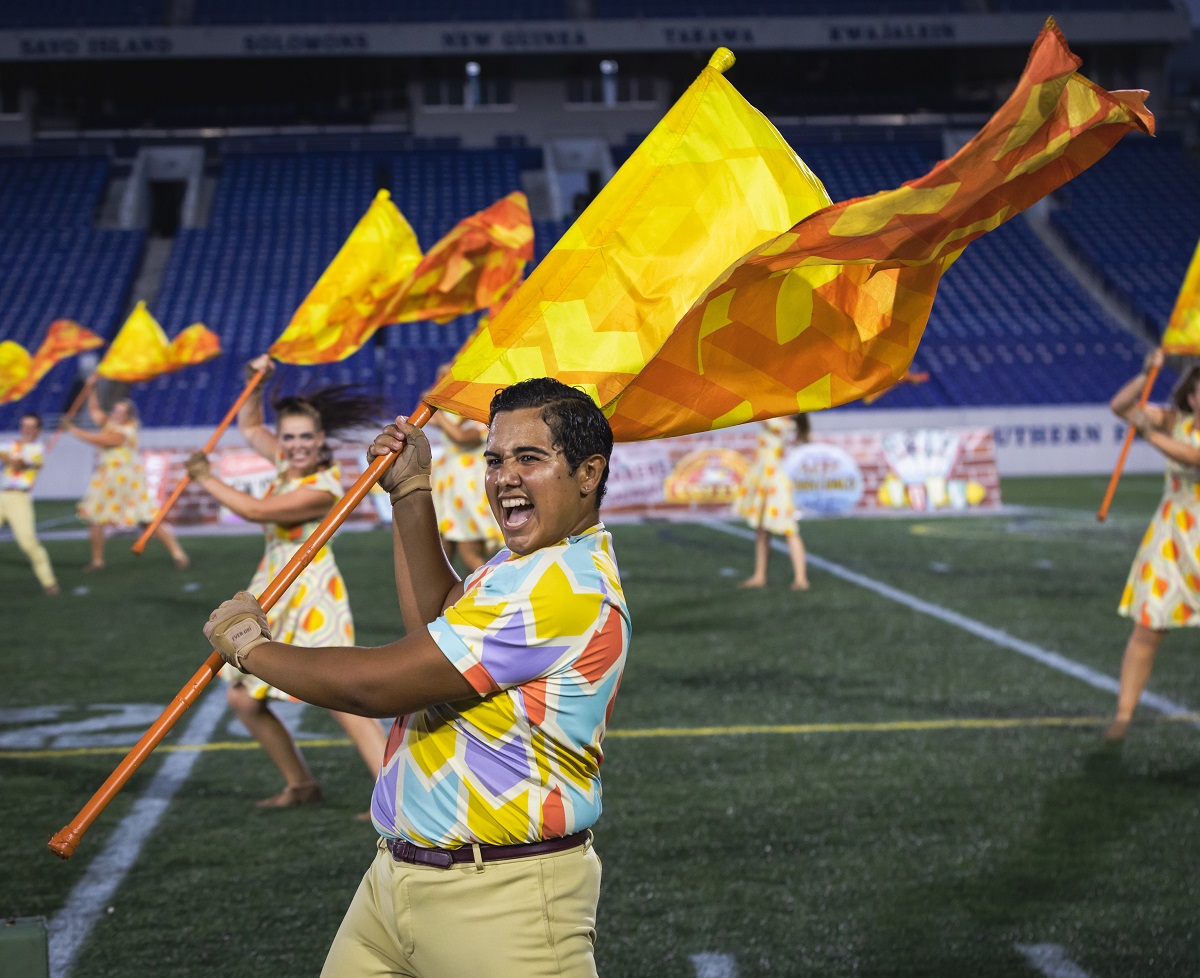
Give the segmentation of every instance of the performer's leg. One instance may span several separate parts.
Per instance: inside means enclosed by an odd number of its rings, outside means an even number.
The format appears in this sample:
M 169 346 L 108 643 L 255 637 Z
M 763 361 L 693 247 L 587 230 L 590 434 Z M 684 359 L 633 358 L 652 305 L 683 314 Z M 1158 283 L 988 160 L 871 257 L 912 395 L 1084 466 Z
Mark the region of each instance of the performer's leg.
M 806 552 L 800 535 L 798 531 L 786 536 L 789 554 L 793 569 L 793 575 L 792 590 L 809 590 L 809 584 L 806 569 Z
M 1137 704 L 1150 676 L 1156 652 L 1166 632 L 1154 630 L 1140 624 L 1135 624 L 1125 649 L 1121 667 L 1118 700 L 1115 720 L 1106 731 L 1106 738 L 1113 740 L 1120 739 L 1125 736 Z
M 47 553 L 36 537 L 33 503 L 27 492 L 19 491 L 5 492 L 6 499 L 4 509 L 12 528 L 14 538 L 20 548 L 30 561 L 39 582 L 47 594 L 59 594 L 59 588 Z
M 738 586 L 744 588 L 760 588 L 765 587 L 767 580 L 767 565 L 769 554 L 769 535 L 765 528 L 760 527 L 756 530 L 755 549 L 755 565 L 753 575 Z
M 166 547 L 176 567 L 180 569 L 186 569 L 190 562 L 186 554 L 183 550 L 173 532 L 166 523 L 161 523 L 152 536 Z
M 377 775 L 383 763 L 387 739 L 379 720 L 338 711 L 329 710 L 331 715 L 352 740 L 373 776 Z
M 261 807 L 282 807 L 319 801 L 321 793 L 306 762 L 287 728 L 270 709 L 266 701 L 254 698 L 241 686 L 229 686 L 228 701 L 235 714 L 285 778 L 286 786 L 281 793 L 256 803 Z
M 90 551 L 90 563 L 84 568 L 85 572 L 103 569 L 105 565 L 105 525 L 101 523 L 89 524 L 88 532 Z

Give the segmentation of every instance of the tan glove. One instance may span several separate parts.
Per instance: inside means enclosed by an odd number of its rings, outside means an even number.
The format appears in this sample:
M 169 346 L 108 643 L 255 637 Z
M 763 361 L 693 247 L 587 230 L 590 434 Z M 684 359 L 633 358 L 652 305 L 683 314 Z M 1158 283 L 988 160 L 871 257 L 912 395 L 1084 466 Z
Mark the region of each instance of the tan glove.
M 204 452 L 197 451 L 190 454 L 185 461 L 185 468 L 189 477 L 194 481 L 198 482 L 212 475 L 209 462 Z
M 245 673 L 244 660 L 254 647 L 272 640 L 266 616 L 256 599 L 246 591 L 239 591 L 233 598 L 222 603 L 210 616 L 203 629 L 204 635 L 224 660 Z
M 412 492 L 432 490 L 430 479 L 432 452 L 429 442 L 422 429 L 398 418 L 396 422 L 385 427 L 369 447 L 367 453 L 368 462 L 373 462 L 375 458 L 395 452 L 400 453 L 379 480 L 380 487 L 388 492 L 393 506 Z

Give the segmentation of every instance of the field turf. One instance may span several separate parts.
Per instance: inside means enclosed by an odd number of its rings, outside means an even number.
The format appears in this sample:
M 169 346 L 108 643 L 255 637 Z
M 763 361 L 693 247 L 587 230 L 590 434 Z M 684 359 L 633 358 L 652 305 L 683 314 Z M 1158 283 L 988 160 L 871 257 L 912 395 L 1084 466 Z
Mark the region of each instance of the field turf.
M 660 523 L 616 526 L 614 536 L 634 624 L 634 643 L 605 748 L 605 812 L 595 832 L 604 867 L 597 960 L 607 978 L 854 975 L 941 978 L 1058 975 L 1097 978 L 1200 976 L 1200 733 L 1196 719 L 1168 719 L 1144 707 L 1123 747 L 1101 741 L 1114 694 L 929 612 L 944 609 L 1114 678 L 1129 625 L 1114 612 L 1128 566 L 1160 491 L 1159 478 L 1128 477 L 1107 524 L 1093 519 L 1104 479 L 1008 479 L 1002 485 L 1009 512 L 991 517 L 812 521 L 801 527 L 813 555 L 926 603 L 915 607 L 813 565 L 809 593 L 792 594 L 786 556 L 774 553 L 766 591 L 737 591 L 751 564 L 751 543 L 713 526 Z M 198 628 L 212 607 L 246 582 L 262 548 L 258 537 L 187 537 L 192 569 L 176 572 L 160 547 L 134 559 L 124 537 L 110 542 L 108 571 L 83 576 L 86 542 L 48 540 L 65 594 L 43 599 L 22 555 L 7 537 L 0 544 L 0 613 L 4 676 L 0 695 L 0 914 L 52 918 L 56 935 L 73 923 L 62 913 L 73 887 L 116 841 L 114 831 L 172 751 L 159 750 L 98 820 L 67 863 L 49 854 L 45 838 L 68 822 L 208 653 Z M 316 976 L 326 947 L 374 850 L 373 830 L 352 818 L 367 805 L 371 778 L 324 711 L 308 709 L 297 717 L 306 753 L 327 793 L 324 805 L 264 813 L 250 804 L 279 787 L 274 769 L 224 715 L 129 872 L 102 906 L 68 976 Z M 386 532 L 342 533 L 335 545 L 364 645 L 399 635 Z M 1200 709 L 1200 652 L 1191 631 L 1167 637 L 1149 689 L 1193 711 Z M 39 519 L 72 523 L 66 504 L 41 504 Z

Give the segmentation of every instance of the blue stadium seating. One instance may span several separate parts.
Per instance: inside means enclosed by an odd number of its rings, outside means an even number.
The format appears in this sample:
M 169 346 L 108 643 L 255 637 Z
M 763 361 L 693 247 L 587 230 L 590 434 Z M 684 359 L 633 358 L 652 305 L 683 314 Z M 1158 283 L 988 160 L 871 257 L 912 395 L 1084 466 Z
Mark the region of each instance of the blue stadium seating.
M 1052 221 L 1080 255 L 1097 269 L 1109 287 L 1120 294 L 1147 319 L 1152 335 L 1157 337 L 1165 327 L 1200 233 L 1200 171 L 1179 142 L 1163 135 L 1155 139 L 1126 137 L 1097 165 L 1068 184 L 1058 196 L 1062 206 L 1053 213 Z
M 167 0 L 105 0 L 101 3 L 94 0 L 40 0 L 36 3 L 8 2 L 0 5 L 0 29 L 103 27 L 161 25 L 165 21 Z
M 210 366 L 159 379 L 139 394 L 144 416 L 156 423 L 215 424 L 242 387 L 242 362 L 268 349 L 374 197 L 381 177 L 389 183 L 393 199 L 408 219 L 426 249 L 463 217 L 483 208 L 521 185 L 514 151 L 498 150 L 423 150 L 406 153 L 284 153 L 230 154 L 226 159 L 208 228 L 180 231 L 164 276 L 156 313 L 171 336 L 193 321 L 202 321 L 221 336 L 226 354 Z M 387 327 L 361 351 L 339 364 L 281 370 L 282 389 L 326 383 L 358 383 L 381 395 L 390 409 L 410 409 L 432 381 L 437 364 L 449 359 L 475 324 L 472 316 L 448 324 L 418 323 Z M 208 375 L 205 395 L 180 397 L 182 389 L 199 374 Z
M 343 0 L 332 4 L 324 0 L 290 0 L 287 4 L 274 0 L 196 0 L 193 21 L 197 25 L 360 23 L 413 22 L 479 20 L 560 20 L 566 17 L 566 0 L 509 0 L 501 5 L 489 0 L 448 0 L 435 4 L 412 0 Z
M 108 339 L 117 329 L 142 252 L 144 235 L 141 231 L 96 230 L 89 226 L 100 203 L 107 178 L 108 162 L 101 157 L 0 159 L 0 267 L 6 272 L 0 280 L 0 309 L 4 309 L 4 324 L 0 339 L 13 340 L 35 353 L 53 319 L 70 318 Z M 77 377 L 78 362 L 69 360 L 54 367 L 33 392 L 15 404 L 0 406 L 0 430 L 13 428 L 20 413 L 27 410 L 51 415 L 63 411 Z

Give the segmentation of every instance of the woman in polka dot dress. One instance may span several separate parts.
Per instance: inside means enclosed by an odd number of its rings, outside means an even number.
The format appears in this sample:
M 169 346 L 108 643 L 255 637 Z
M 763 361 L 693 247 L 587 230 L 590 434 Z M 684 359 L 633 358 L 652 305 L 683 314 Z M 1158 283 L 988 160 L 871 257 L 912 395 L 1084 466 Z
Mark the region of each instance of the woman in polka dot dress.
M 443 434 L 444 452 L 434 463 L 431 475 L 433 486 L 433 500 L 444 549 L 451 559 L 458 553 L 469 574 L 486 562 L 488 552 L 497 549 L 502 543 L 502 535 L 486 497 L 484 483 L 486 467 L 483 455 L 488 428 L 480 423 L 439 410 L 431 420 Z
M 1200 431 L 1196 420 L 1200 405 L 1200 366 L 1192 366 L 1178 383 L 1167 406 L 1147 405 L 1143 408 L 1136 406 L 1149 368 L 1165 361 L 1161 349 L 1148 356 L 1145 370 L 1121 387 L 1110 403 L 1112 410 L 1136 429 L 1143 439 L 1166 458 L 1164 495 L 1134 559 L 1117 612 L 1134 623 L 1122 659 L 1116 715 L 1106 732 L 1107 739 L 1120 740 L 1125 736 L 1137 704 L 1148 681 L 1159 645 L 1169 630 L 1200 626 Z
M 101 450 L 86 493 L 78 507 L 79 516 L 89 525 L 90 562 L 83 568 L 87 573 L 104 569 L 107 527 L 134 528 L 152 521 L 157 510 L 148 492 L 144 468 L 137 451 L 139 422 L 135 405 L 130 399 L 118 400 L 108 412 L 101 408 L 94 376 L 88 380 L 88 411 L 98 431 L 87 431 L 68 423 L 64 430 Z M 169 525 L 162 522 L 153 536 L 167 548 L 177 568 L 186 569 L 190 563 Z
M 744 519 L 756 531 L 755 568 L 752 576 L 738 585 L 743 588 L 762 588 L 766 586 L 770 535 L 784 536 L 793 568 L 792 590 L 807 590 L 809 586 L 806 571 L 806 556 L 798 528 L 791 483 L 783 469 L 784 450 L 789 441 L 808 442 L 808 416 L 801 414 L 790 418 L 772 419 L 762 422 L 759 430 L 756 455 L 734 504 L 734 514 Z
M 267 548 L 248 589 L 257 596 L 275 578 L 342 494 L 338 467 L 333 462 L 325 437 L 373 421 L 375 404 L 342 388 L 330 388 L 301 397 L 288 397 L 273 402 L 278 421 L 275 432 L 265 425 L 260 384 L 239 414 L 238 429 L 252 448 L 278 466 L 278 474 L 261 500 L 213 477 L 204 453 L 196 452 L 188 460 L 188 473 L 201 488 L 243 519 L 264 524 Z M 327 543 L 267 615 L 271 631 L 278 641 L 308 647 L 355 645 L 354 625 L 344 582 Z M 270 699 L 291 699 L 263 682 L 228 665 L 221 671 L 228 684 L 229 704 L 286 778 L 284 790 L 257 803 L 258 807 L 284 807 L 319 802 L 322 793 L 289 731 L 267 705 Z M 374 777 L 382 765 L 385 739 L 381 725 L 374 719 L 329 711 L 351 738 Z M 274 368 L 266 356 L 253 360 L 247 372 Z

